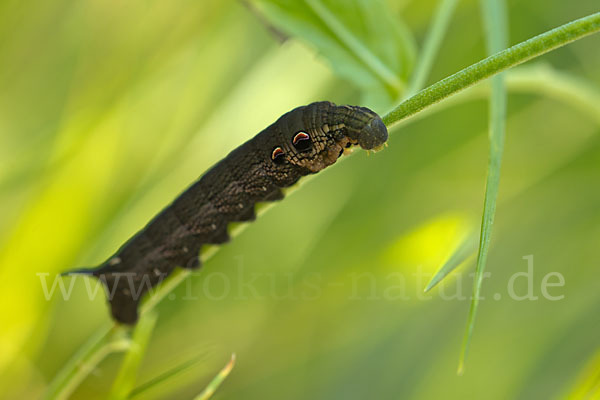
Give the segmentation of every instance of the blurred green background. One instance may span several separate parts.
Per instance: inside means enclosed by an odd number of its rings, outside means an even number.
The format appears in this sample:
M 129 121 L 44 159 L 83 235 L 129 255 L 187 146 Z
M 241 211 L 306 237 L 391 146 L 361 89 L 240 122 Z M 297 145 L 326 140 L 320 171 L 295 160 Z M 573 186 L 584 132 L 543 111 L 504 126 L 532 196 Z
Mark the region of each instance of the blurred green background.
M 234 352 L 238 363 L 214 397 L 221 399 L 414 399 L 453 398 L 520 399 L 579 398 L 600 381 L 600 292 L 599 288 L 600 198 L 600 38 L 591 36 L 508 73 L 509 99 L 506 146 L 496 221 L 482 300 L 464 376 L 455 375 L 469 304 L 473 263 L 464 265 L 423 298 L 423 286 L 469 232 L 479 229 L 487 161 L 487 88 L 484 84 L 444 103 L 429 113 L 392 129 L 388 148 L 372 156 L 362 151 L 314 177 L 217 252 L 200 271 L 157 306 L 158 319 L 136 379 L 136 387 L 193 358 L 199 362 L 144 392 L 136 398 L 191 398 L 200 392 Z M 35 398 L 41 396 L 56 373 L 98 327 L 110 321 L 103 295 L 89 301 L 83 279 L 76 279 L 69 301 L 56 293 L 47 301 L 40 281 L 52 285 L 57 274 L 72 267 L 98 264 L 211 165 L 295 106 L 318 100 L 367 105 L 383 115 L 405 92 L 438 1 L 305 1 L 275 0 L 251 2 L 208 0 L 55 1 L 45 2 L 3 0 L 0 9 L 0 398 Z M 486 56 L 479 1 L 464 0 L 458 4 L 428 80 L 430 84 Z M 598 10 L 598 1 L 510 0 L 508 6 L 511 44 Z M 102 399 L 109 391 L 124 355 L 109 354 L 73 393 L 73 398 Z M 528 255 L 534 255 L 532 285 L 536 301 L 509 298 L 509 282 L 514 273 L 527 271 Z M 542 297 L 541 282 L 551 271 L 563 274 L 565 285 L 548 289 L 557 301 Z M 527 293 L 528 281 L 515 279 L 515 293 Z

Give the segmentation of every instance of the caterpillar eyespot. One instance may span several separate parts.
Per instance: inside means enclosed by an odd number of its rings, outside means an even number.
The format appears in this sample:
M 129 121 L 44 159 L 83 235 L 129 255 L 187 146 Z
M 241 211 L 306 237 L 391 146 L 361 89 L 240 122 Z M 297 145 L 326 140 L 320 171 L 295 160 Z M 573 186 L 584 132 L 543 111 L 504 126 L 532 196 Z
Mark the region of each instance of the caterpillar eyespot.
M 277 164 L 279 164 L 283 162 L 284 160 L 284 152 L 282 148 L 280 147 L 275 147 L 277 148 L 273 149 L 271 156 L 272 160 Z
M 306 133 L 301 131 L 296 134 L 293 138 L 292 142 L 296 149 L 301 152 L 307 151 L 311 149 L 312 145 L 311 139 L 309 135 Z
M 368 108 L 353 106 L 337 106 L 330 102 L 318 102 L 297 108 L 281 116 L 277 121 L 237 148 L 210 169 L 197 181 L 171 203 L 97 268 L 73 270 L 64 274 L 78 273 L 91 275 L 101 280 L 107 287 L 112 315 L 119 323 L 134 324 L 138 318 L 138 304 L 143 295 L 158 284 L 178 267 L 193 269 L 201 267 L 200 250 L 203 246 L 220 245 L 230 240 L 228 232 L 229 224 L 255 220 L 254 206 L 258 203 L 283 199 L 283 189 L 294 184 L 303 176 L 320 171 L 335 162 L 344 153 L 336 150 L 355 143 L 367 150 L 378 148 L 387 141 L 388 132 L 380 117 Z M 313 143 L 319 143 L 319 148 L 312 151 Z M 263 155 L 270 151 L 271 161 Z M 282 143 L 289 143 L 293 145 L 282 147 Z

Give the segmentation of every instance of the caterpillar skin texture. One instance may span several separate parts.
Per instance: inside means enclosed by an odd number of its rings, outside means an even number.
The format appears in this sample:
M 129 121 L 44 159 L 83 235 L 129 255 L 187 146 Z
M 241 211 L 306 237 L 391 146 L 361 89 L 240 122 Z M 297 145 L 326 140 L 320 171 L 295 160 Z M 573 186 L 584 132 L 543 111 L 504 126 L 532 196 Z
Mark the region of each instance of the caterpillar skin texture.
M 113 256 L 96 268 L 71 271 L 96 276 L 106 285 L 112 314 L 116 321 L 133 325 L 138 319 L 138 303 L 143 294 L 159 283 L 178 266 L 185 268 L 199 268 L 201 264 L 199 253 L 203 245 L 219 245 L 229 241 L 228 223 L 254 221 L 256 203 L 283 199 L 282 189 L 293 185 L 303 176 L 316 173 L 334 163 L 343 153 L 345 148 L 358 145 L 367 150 L 379 147 L 385 143 L 388 137 L 387 129 L 378 115 L 367 108 L 347 105 L 337 106 L 330 102 L 317 102 L 291 110 L 254 137 L 234 150 L 209 170 L 121 247 Z

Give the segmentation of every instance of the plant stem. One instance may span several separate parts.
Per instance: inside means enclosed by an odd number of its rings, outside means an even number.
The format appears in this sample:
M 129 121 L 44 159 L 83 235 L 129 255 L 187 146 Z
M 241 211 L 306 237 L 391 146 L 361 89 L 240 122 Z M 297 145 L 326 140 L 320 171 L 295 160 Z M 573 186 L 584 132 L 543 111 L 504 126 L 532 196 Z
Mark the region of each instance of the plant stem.
M 383 117 L 383 121 L 388 127 L 425 109 L 449 96 L 462 90 L 478 82 L 502 71 L 532 59 L 569 43 L 587 36 L 600 30 L 600 12 L 576 20 L 534 37 L 488 57 L 426 88 L 404 102 Z
M 154 311 L 146 314 L 138 323 L 135 328 L 132 335 L 131 344 L 124 358 L 119 371 L 107 398 L 111 400 L 120 400 L 128 398 L 135 385 L 138 371 L 142 361 L 157 319 L 157 315 Z

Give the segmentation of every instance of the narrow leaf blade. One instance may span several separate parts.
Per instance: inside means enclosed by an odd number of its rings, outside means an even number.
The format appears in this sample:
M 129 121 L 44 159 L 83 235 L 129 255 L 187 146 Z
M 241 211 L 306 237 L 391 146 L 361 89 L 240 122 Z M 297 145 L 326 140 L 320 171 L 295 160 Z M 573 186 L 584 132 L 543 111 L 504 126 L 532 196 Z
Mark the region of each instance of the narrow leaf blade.
M 490 244 L 499 188 L 501 163 L 504 143 L 506 112 L 506 91 L 503 74 L 499 74 L 491 79 L 492 88 L 490 100 L 490 119 L 489 138 L 490 142 L 488 170 L 486 184 L 481 230 L 479 248 L 473 288 L 473 292 L 466 329 L 462 345 L 458 369 L 458 374 L 463 374 L 465 363 L 468 352 L 478 307 L 482 283 Z M 493 54 L 504 49 L 507 45 L 507 21 L 505 5 L 503 0 L 482 0 L 483 17 L 487 33 L 487 45 L 489 54 Z
M 234 352 L 232 355 L 230 360 L 225 366 L 213 379 L 208 385 L 194 400 L 208 400 L 214 393 L 227 377 L 235 365 L 235 361 L 236 357 Z
M 442 280 L 454 270 L 468 259 L 476 254 L 477 244 L 475 236 L 469 233 L 457 247 L 447 260 L 431 279 L 424 290 L 424 292 L 428 292 L 438 284 Z
M 203 353 L 178 364 L 175 366 L 144 383 L 132 390 L 129 396 L 131 398 L 141 395 L 181 374 L 195 365 L 207 356 Z

